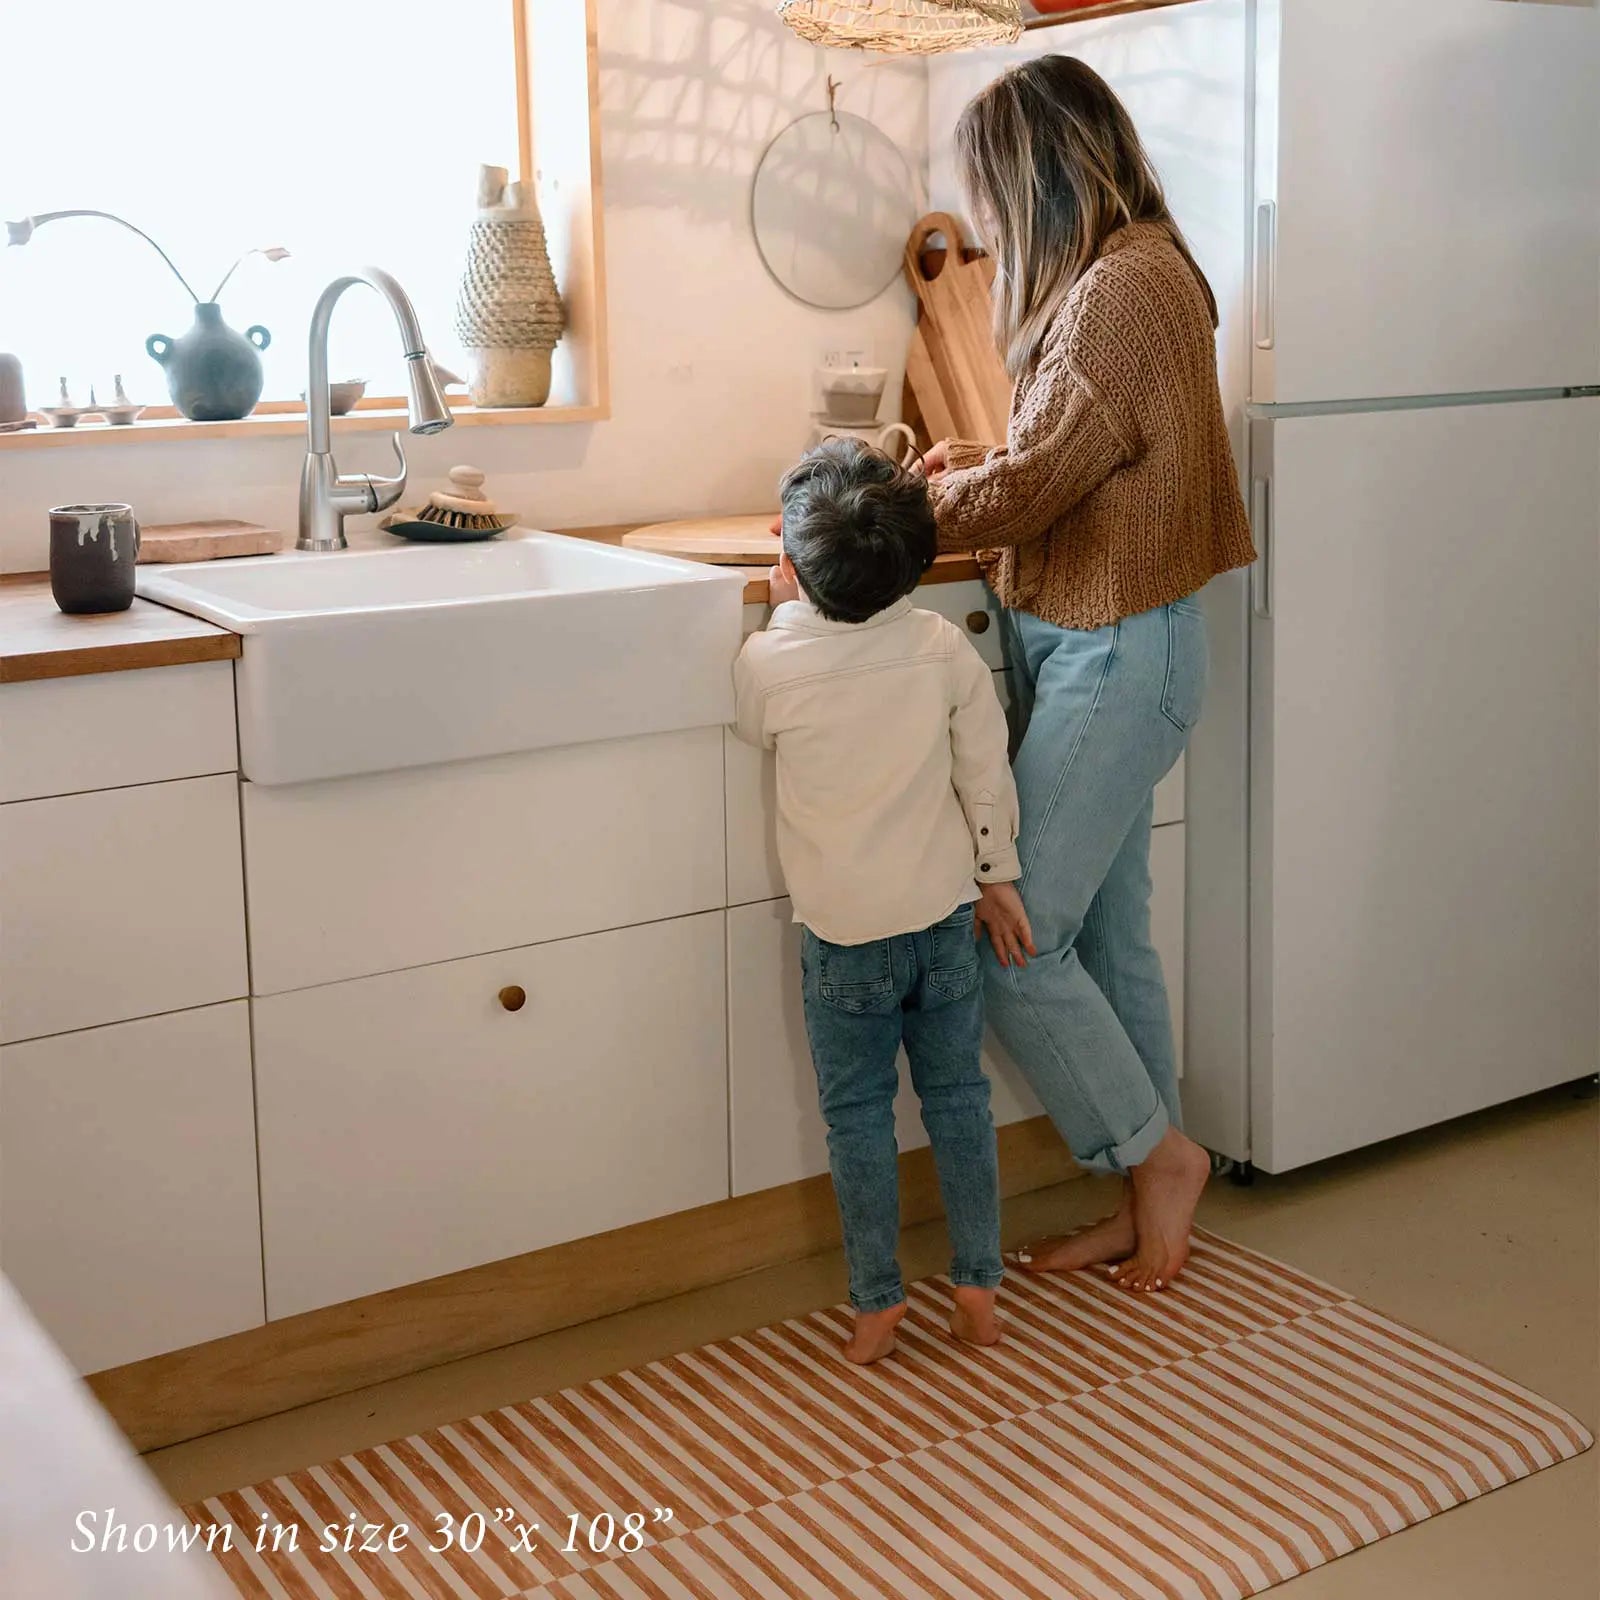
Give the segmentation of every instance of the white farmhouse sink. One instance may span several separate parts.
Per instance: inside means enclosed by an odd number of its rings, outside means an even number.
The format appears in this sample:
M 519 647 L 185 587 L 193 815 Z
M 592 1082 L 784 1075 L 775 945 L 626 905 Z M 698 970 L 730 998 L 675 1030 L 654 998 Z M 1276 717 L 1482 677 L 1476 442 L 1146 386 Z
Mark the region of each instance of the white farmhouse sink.
M 422 545 L 139 568 L 138 594 L 244 636 L 236 672 L 242 773 L 257 784 L 283 784 L 722 723 L 732 715 L 731 666 L 741 640 L 742 575 L 549 533 L 519 530 L 498 540 L 470 545 Z

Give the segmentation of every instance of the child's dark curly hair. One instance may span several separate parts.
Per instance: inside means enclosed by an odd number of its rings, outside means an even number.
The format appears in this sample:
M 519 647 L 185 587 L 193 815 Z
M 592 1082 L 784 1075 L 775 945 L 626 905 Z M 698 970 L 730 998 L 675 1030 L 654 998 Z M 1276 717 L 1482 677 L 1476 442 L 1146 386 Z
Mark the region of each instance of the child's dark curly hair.
M 825 619 L 855 623 L 865 621 L 914 590 L 937 553 L 936 525 L 926 480 L 919 471 L 903 468 L 882 452 L 850 437 L 826 441 L 809 452 L 786 474 L 780 486 L 783 543 L 804 593 Z

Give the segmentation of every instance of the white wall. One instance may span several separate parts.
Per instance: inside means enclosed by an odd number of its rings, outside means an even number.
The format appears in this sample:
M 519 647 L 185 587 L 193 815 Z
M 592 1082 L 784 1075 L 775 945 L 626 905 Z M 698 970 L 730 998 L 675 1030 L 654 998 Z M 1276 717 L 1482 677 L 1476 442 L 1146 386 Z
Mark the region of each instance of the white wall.
M 766 275 L 748 225 L 750 182 L 764 145 L 795 116 L 826 108 L 826 75 L 842 81 L 839 105 L 876 123 L 905 150 L 920 184 L 925 178 L 926 76 L 921 62 L 820 52 L 792 38 L 763 0 L 600 0 L 600 33 L 604 184 L 613 416 L 594 425 L 472 428 L 409 441 L 414 488 L 425 492 L 454 463 L 468 459 L 490 473 L 490 493 L 532 523 L 556 527 L 684 515 L 760 510 L 775 503 L 775 480 L 805 442 L 814 395 L 811 370 L 826 348 L 866 349 L 892 372 L 883 417 L 897 416 L 901 366 L 914 314 L 911 293 L 899 281 L 870 306 L 851 312 L 814 311 L 793 301 Z M 242 517 L 293 530 L 302 439 L 278 438 L 90 446 L 0 452 L 0 571 L 38 570 L 47 563 L 46 509 L 69 500 L 128 500 L 147 523 L 214 515 Z M 340 465 L 347 470 L 388 470 L 387 436 L 368 433 L 340 441 Z M 154 365 L 140 389 L 159 393 Z

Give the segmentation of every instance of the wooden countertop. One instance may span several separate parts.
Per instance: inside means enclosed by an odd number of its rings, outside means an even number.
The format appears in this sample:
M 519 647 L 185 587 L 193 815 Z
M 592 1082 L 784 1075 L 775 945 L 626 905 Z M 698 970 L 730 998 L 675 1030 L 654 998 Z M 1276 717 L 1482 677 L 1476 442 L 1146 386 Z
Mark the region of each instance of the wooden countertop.
M 211 624 L 138 598 L 127 612 L 91 616 L 67 616 L 55 607 L 46 573 L 0 576 L 0 683 L 14 682 L 236 658 L 242 653 L 239 637 Z M 981 575 L 973 557 L 962 555 L 940 556 L 922 582 L 931 583 L 971 580 Z M 728 568 L 745 576 L 744 603 L 765 605 L 770 602 L 766 567 Z M 555 530 L 571 536 L 615 544 L 639 522 Z
M 924 584 L 973 580 L 982 576 L 976 560 L 971 555 L 946 555 L 937 558 L 934 565 L 922 580 Z M 633 522 L 629 523 L 552 530 L 569 536 L 615 544 L 620 543 L 624 534 L 646 524 Z M 730 567 L 723 570 L 742 572 L 746 580 L 744 604 L 769 604 L 768 567 Z
M 53 601 L 47 574 L 24 574 L 0 578 L 0 683 L 14 682 L 236 658 L 242 646 L 239 637 L 211 624 L 138 598 L 127 612 L 73 617 L 60 612 Z

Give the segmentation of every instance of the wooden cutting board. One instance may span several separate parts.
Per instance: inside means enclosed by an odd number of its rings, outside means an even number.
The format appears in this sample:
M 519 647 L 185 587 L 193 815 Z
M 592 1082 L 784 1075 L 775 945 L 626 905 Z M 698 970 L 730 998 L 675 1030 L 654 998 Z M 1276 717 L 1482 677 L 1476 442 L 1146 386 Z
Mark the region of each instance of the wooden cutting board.
M 279 532 L 253 523 L 230 519 L 209 520 L 163 525 L 143 525 L 140 530 L 139 564 L 195 562 L 202 560 L 276 553 L 284 546 L 284 536 Z
M 1012 387 L 993 342 L 991 293 L 994 265 L 991 259 L 965 246 L 958 220 L 942 211 L 921 217 L 908 238 L 904 263 L 906 276 L 918 297 L 927 368 L 913 386 L 919 408 L 932 436 L 941 436 L 928 407 L 949 419 L 948 436 L 994 445 L 1005 441 Z M 942 255 L 928 249 L 928 240 L 942 234 L 948 246 Z
M 922 441 L 929 446 L 941 440 L 964 436 L 945 397 L 931 353 L 929 325 L 920 319 L 914 329 L 907 355 L 905 381 L 910 394 L 911 406 L 903 405 L 902 410 Z
M 628 547 L 716 564 L 747 566 L 771 566 L 781 554 L 781 541 L 770 532 L 773 516 L 738 516 L 732 517 L 692 519 L 655 524 L 626 533 L 620 542 Z

